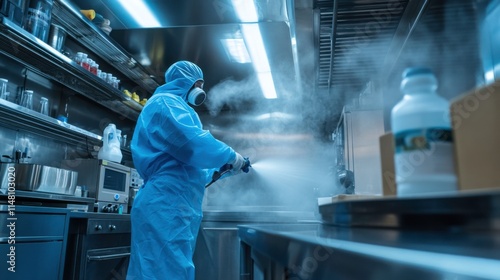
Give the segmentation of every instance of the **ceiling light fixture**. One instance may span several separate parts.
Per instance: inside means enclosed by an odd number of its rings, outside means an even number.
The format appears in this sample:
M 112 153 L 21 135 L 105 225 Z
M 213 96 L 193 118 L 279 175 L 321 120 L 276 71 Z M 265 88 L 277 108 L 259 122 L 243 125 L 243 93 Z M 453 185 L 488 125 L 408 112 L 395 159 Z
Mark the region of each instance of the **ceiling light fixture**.
M 257 12 L 253 1 L 243 0 L 232 0 L 233 6 L 242 22 L 241 27 L 243 34 L 251 59 L 253 62 L 253 66 L 258 76 L 258 80 L 265 98 L 269 99 L 273 99 L 277 98 L 277 95 L 267 55 L 259 28 Z
M 249 49 L 250 55 L 252 59 L 254 68 L 257 73 L 259 82 L 265 98 L 269 99 L 273 99 L 277 98 L 277 94 L 275 88 L 273 79 L 270 67 L 265 48 L 263 43 L 258 24 L 242 24 L 243 33 Z
M 238 15 L 239 19 L 243 22 L 258 22 L 258 16 L 255 8 L 254 1 L 244 0 L 232 0 L 232 3 L 235 10 Z
M 153 14 L 150 9 L 145 3 L 144 1 L 140 0 L 118 0 L 121 5 L 128 13 L 141 27 L 148 28 L 157 27 L 161 27 L 161 25 L 157 19 Z
M 244 40 L 242 38 L 238 39 L 221 39 L 221 42 L 225 50 L 229 57 L 232 62 L 243 63 L 250 63 L 251 61 L 250 56 L 246 47 Z

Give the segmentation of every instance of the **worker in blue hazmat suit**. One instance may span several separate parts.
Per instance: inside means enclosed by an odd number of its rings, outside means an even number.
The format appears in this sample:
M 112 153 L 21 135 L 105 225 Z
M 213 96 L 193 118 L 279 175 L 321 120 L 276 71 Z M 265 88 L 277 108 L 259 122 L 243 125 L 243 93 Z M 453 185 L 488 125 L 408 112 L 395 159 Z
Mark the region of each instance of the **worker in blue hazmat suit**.
M 194 265 L 192 259 L 198 232 L 202 217 L 202 201 L 206 185 L 210 180 L 211 172 L 222 166 L 230 165 L 233 175 L 240 172 L 246 163 L 245 159 L 226 144 L 214 138 L 209 131 L 203 129 L 198 115 L 189 104 L 200 105 L 204 100 L 206 95 L 202 88 L 203 84 L 203 74 L 201 69 L 192 62 L 178 61 L 168 68 L 165 75 L 166 84 L 158 87 L 139 115 L 131 143 L 131 148 L 134 165 L 145 183 L 136 196 L 131 212 L 132 232 L 130 261 L 126 279 L 171 279 L 175 280 L 194 279 Z

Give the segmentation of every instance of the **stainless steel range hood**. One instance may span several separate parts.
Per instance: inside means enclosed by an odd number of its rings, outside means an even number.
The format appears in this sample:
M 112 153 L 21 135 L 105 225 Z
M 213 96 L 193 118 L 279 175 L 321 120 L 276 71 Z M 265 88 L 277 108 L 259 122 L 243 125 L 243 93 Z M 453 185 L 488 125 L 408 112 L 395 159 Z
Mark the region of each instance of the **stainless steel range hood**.
M 221 39 L 233 38 L 241 35 L 241 22 L 234 8 L 231 1 L 205 1 L 199 0 L 177 1 L 172 0 L 162 1 L 143 1 L 157 20 L 159 26 L 142 27 L 118 1 L 90 0 L 92 1 L 74 0 L 75 4 L 82 9 L 93 9 L 105 18 L 110 19 L 112 29 L 110 36 L 144 66 L 159 84 L 164 83 L 164 73 L 171 64 L 179 60 L 190 60 L 199 65 L 205 73 L 205 89 L 209 95 L 212 88 L 227 80 L 239 82 L 241 95 L 246 95 L 245 104 L 237 108 L 249 110 L 249 106 L 262 102 L 263 96 L 255 82 L 255 75 L 252 63 L 233 63 L 222 46 Z M 295 38 L 294 0 L 269 1 L 259 0 L 254 2 L 258 15 L 258 22 L 244 24 L 258 24 L 266 50 L 279 99 L 285 99 L 290 91 L 297 92 L 297 80 L 299 76 L 296 72 L 298 68 L 295 46 L 292 42 Z M 200 112 L 209 110 L 205 105 L 195 109 Z

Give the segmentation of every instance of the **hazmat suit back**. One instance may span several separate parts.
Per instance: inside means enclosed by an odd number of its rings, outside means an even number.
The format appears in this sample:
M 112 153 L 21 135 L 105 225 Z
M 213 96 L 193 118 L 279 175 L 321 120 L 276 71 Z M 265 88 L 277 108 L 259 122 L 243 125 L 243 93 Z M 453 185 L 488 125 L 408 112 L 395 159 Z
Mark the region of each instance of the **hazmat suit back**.
M 235 151 L 229 146 L 213 137 L 209 131 L 203 130 L 201 122 L 196 112 L 186 102 L 188 92 L 196 82 L 203 79 L 203 73 L 197 65 L 187 61 L 181 61 L 172 65 L 166 72 L 165 77 L 166 83 L 158 88 L 146 104 L 138 118 L 131 144 L 134 166 L 145 182 L 137 195 L 131 212 L 132 228 L 132 239 L 131 254 L 127 279 L 172 279 L 176 280 L 194 279 L 194 266 L 192 259 L 198 232 L 202 217 L 202 201 L 206 183 L 210 180 L 209 171 L 222 166 L 235 158 Z

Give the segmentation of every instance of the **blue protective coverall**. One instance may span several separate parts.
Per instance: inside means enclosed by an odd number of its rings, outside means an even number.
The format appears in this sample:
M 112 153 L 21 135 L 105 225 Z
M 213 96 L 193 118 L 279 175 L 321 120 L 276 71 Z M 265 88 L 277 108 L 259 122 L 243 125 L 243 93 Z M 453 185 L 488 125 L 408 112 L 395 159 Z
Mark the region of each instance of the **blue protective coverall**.
M 211 179 L 211 172 L 234 159 L 236 155 L 232 148 L 212 136 L 209 131 L 203 130 L 201 122 L 197 114 L 186 102 L 187 94 L 197 80 L 203 80 L 203 73 L 197 65 L 187 61 L 181 61 L 172 65 L 165 74 L 166 83 L 158 88 L 142 110 L 137 122 L 131 144 L 132 156 L 135 167 L 146 183 L 138 193 L 131 212 L 132 230 L 131 256 L 127 275 L 127 279 L 171 279 L 175 280 L 194 279 L 194 265 L 192 259 L 198 232 L 202 217 L 202 201 L 206 185 Z

